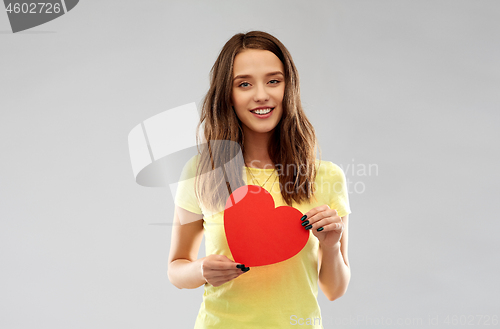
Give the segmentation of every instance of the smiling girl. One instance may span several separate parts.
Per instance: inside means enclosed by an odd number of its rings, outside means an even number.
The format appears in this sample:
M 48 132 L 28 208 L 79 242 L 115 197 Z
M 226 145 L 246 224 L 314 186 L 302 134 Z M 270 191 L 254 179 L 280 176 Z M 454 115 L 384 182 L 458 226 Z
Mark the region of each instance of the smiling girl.
M 204 100 L 198 129 L 204 124 L 205 147 L 185 164 L 175 199 L 175 209 L 168 272 L 169 279 L 178 288 L 196 288 L 204 284 L 203 299 L 194 328 L 287 328 L 306 323 L 309 328 L 322 328 L 321 313 L 317 299 L 318 285 L 331 302 L 346 293 L 350 277 L 350 269 L 347 255 L 349 202 L 344 171 L 334 163 L 316 159 L 317 142 L 314 130 L 303 111 L 300 100 L 298 73 L 289 52 L 279 40 L 265 32 L 254 31 L 234 35 L 223 47 L 212 69 L 210 88 Z M 300 218 L 290 218 L 289 225 L 298 225 L 309 234 L 306 246 L 292 257 L 274 264 L 249 268 L 234 261 L 224 231 L 224 206 L 229 195 L 237 188 L 246 185 L 259 185 L 271 194 L 276 207 L 287 206 L 295 208 L 305 215 Z M 279 233 L 281 228 L 268 221 L 260 223 L 263 229 Z M 197 258 L 203 234 L 205 238 L 206 257 Z M 240 219 L 260 221 L 258 218 Z

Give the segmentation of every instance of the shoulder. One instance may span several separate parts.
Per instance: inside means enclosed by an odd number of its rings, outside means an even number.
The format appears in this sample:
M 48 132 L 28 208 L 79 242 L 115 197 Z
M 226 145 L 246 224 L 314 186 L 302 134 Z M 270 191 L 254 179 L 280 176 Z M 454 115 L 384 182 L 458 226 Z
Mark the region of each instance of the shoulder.
M 196 154 L 187 160 L 183 165 L 182 173 L 182 177 L 185 179 L 193 178 L 196 174 L 197 165 L 199 161 L 199 154 Z
M 344 172 L 342 168 L 336 164 L 330 161 L 316 159 L 317 175 L 320 176 L 327 176 L 340 177 L 340 178 L 345 176 Z
M 197 154 L 193 156 L 186 162 L 186 166 L 188 166 L 196 168 L 197 165 L 200 159 L 200 155 L 198 154 Z

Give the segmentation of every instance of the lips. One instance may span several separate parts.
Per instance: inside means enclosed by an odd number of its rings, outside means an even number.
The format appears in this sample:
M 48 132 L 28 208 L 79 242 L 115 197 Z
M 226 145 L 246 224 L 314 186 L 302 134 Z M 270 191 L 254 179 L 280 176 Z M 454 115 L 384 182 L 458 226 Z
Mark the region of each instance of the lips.
M 266 110 L 270 109 L 269 113 L 273 111 L 274 109 L 274 107 L 260 107 L 250 110 L 250 112 L 258 114 L 257 110 L 258 111 L 262 110 Z

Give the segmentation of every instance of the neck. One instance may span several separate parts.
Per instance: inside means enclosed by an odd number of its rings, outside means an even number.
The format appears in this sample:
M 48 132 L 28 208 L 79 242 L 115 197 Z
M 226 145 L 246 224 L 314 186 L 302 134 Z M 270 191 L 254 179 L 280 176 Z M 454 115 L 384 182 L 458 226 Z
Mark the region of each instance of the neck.
M 273 169 L 275 166 L 272 160 L 270 159 L 268 151 L 268 144 L 273 132 L 261 133 L 253 131 L 247 128 L 246 132 L 244 129 L 245 136 L 245 140 L 244 147 L 245 151 L 244 155 L 243 155 L 247 166 L 250 167 L 264 169 Z

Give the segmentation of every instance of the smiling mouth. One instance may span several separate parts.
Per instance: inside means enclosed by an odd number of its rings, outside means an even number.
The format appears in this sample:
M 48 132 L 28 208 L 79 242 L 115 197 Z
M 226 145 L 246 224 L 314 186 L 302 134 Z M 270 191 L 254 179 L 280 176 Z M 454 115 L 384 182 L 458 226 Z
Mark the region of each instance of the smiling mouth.
M 274 110 L 274 106 L 273 108 L 262 109 L 254 110 L 249 111 L 256 114 L 258 114 L 262 115 L 267 114 Z

